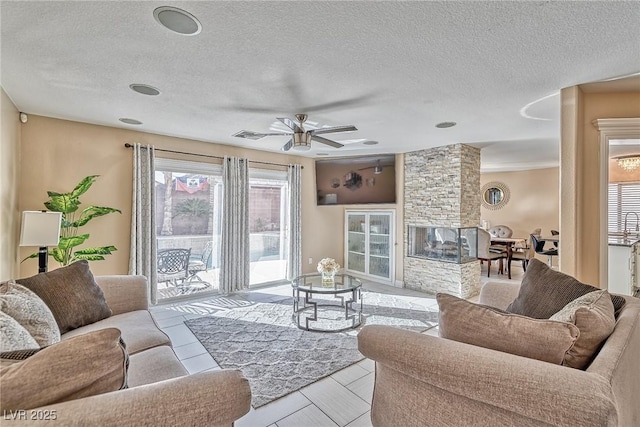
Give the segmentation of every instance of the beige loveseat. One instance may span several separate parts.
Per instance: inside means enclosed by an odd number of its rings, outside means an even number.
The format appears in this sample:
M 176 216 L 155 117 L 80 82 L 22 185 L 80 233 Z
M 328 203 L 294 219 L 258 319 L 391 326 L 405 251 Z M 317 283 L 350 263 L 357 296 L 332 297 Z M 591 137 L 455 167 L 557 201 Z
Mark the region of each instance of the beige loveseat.
M 519 426 L 613 426 L 628 427 L 640 425 L 640 370 L 637 365 L 640 358 L 640 299 L 625 297 L 626 303 L 618 316 L 614 330 L 588 368 L 584 371 L 427 335 L 385 326 L 365 326 L 358 336 L 359 349 L 365 356 L 376 361 L 375 384 L 371 412 L 372 424 L 377 427 L 390 426 Z M 481 290 L 480 303 L 504 309 L 515 299 L 519 291 L 519 285 L 504 283 L 488 283 Z
M 189 375 L 173 351 L 169 337 L 159 329 L 148 309 L 147 280 L 142 276 L 97 276 L 96 281 L 102 290 L 113 315 L 103 320 L 68 332 L 62 336 L 62 340 L 99 329 L 108 328 L 119 328 L 129 354 L 128 385 L 127 389 L 59 403 L 27 411 L 27 416 L 39 410 L 54 411 L 56 419 L 47 421 L 47 425 L 118 426 L 158 426 L 162 425 L 207 426 L 229 426 L 250 410 L 251 393 L 248 382 L 238 370 L 218 370 Z M 43 421 L 10 420 L 11 416 L 4 416 L 1 425 L 41 425 Z M 11 392 L 4 388 L 1 392 Z

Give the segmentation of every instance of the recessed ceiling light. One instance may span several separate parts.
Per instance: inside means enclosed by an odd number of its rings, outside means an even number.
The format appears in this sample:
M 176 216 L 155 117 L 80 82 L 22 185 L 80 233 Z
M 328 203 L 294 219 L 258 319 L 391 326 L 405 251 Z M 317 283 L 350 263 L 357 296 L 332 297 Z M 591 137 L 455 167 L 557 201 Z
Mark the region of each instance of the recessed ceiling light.
M 188 12 L 181 9 L 169 6 L 163 6 L 155 9 L 153 13 L 156 21 L 168 29 L 179 34 L 191 36 L 199 34 L 203 27 L 196 17 Z
M 454 122 L 442 122 L 435 125 L 436 128 L 449 128 L 454 126 L 457 124 Z
M 328 156 L 328 153 L 324 152 L 319 152 L 315 154 L 318 156 Z
M 127 124 L 134 125 L 139 125 L 143 124 L 142 122 L 135 119 L 129 118 L 120 118 L 119 121 L 120 121 Z
M 160 91 L 156 88 L 149 85 L 143 84 L 132 84 L 128 86 L 134 91 L 138 93 L 146 95 L 155 96 L 160 94 Z
M 376 145 L 380 142 L 372 140 L 367 140 L 369 141 L 364 141 L 363 144 L 366 145 Z

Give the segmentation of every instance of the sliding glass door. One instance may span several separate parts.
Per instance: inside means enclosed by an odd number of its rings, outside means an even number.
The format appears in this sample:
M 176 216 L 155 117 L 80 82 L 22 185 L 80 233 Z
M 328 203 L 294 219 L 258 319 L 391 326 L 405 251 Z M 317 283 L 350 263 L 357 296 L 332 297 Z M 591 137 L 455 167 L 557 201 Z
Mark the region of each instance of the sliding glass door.
M 250 169 L 249 212 L 250 252 L 250 286 L 282 281 L 286 279 L 287 265 L 287 256 L 286 252 L 287 244 L 286 208 L 287 180 L 286 173 L 278 171 L 255 169 Z
M 220 166 L 206 163 L 178 161 L 165 159 L 156 159 L 156 202 L 155 207 L 157 236 L 158 266 L 158 300 L 162 301 L 217 292 L 219 288 L 220 216 L 222 180 Z
M 155 211 L 157 232 L 158 264 L 158 301 L 165 301 L 219 292 L 220 250 L 222 219 L 222 166 L 213 164 L 172 160 L 158 158 L 156 162 L 156 196 Z M 286 279 L 288 262 L 287 245 L 288 228 L 286 211 L 287 191 L 287 172 L 258 169 L 250 169 L 249 212 L 250 263 L 250 286 L 280 282 Z

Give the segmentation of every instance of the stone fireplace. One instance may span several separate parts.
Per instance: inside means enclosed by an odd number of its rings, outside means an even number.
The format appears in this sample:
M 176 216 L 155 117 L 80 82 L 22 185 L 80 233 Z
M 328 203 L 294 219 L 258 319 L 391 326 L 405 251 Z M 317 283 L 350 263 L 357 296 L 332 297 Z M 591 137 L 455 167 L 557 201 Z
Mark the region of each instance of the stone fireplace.
M 446 292 L 464 298 L 470 297 L 478 293 L 480 285 L 480 262 L 470 262 L 454 263 L 440 260 L 409 256 L 409 227 L 433 227 L 454 228 L 477 227 L 480 221 L 480 149 L 463 144 L 455 144 L 405 154 L 404 161 L 404 287 L 429 293 Z

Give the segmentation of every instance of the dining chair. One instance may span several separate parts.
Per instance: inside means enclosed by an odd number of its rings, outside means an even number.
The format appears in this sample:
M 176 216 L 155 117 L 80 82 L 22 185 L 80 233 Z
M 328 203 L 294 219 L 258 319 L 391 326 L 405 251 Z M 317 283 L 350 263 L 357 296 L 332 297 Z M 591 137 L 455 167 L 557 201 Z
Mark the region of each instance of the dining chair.
M 478 246 L 477 257 L 481 262 L 486 260 L 488 264 L 487 273 L 487 277 L 490 277 L 490 273 L 491 269 L 492 261 L 496 260 L 500 261 L 499 262 L 498 274 L 502 274 L 504 270 L 504 264 L 503 260 L 507 258 L 507 254 L 506 251 L 498 253 L 491 252 L 489 249 L 491 245 L 491 235 L 486 231 L 482 229 L 478 229 L 478 235 L 477 240 Z
M 491 236 L 503 238 L 508 238 L 512 237 L 513 233 L 513 230 L 509 227 L 505 225 L 497 225 L 492 227 L 487 231 L 489 232 Z
M 531 238 L 531 235 L 540 236 L 541 232 L 541 228 L 536 228 L 530 235 L 525 247 L 517 248 L 516 246 L 512 252 L 511 260 L 517 260 L 522 262 L 523 271 L 526 272 L 527 267 L 529 262 L 535 255 L 535 247 Z
M 559 231 L 555 230 L 550 230 L 552 236 L 559 236 Z M 556 242 L 553 242 L 554 245 L 557 249 L 559 242 L 555 241 Z
M 552 264 L 552 257 L 558 255 L 558 250 L 557 248 L 545 250 L 544 247 L 546 240 L 542 239 L 538 236 L 531 234 L 531 239 L 535 252 L 539 254 L 548 256 L 548 264 L 551 268 Z

